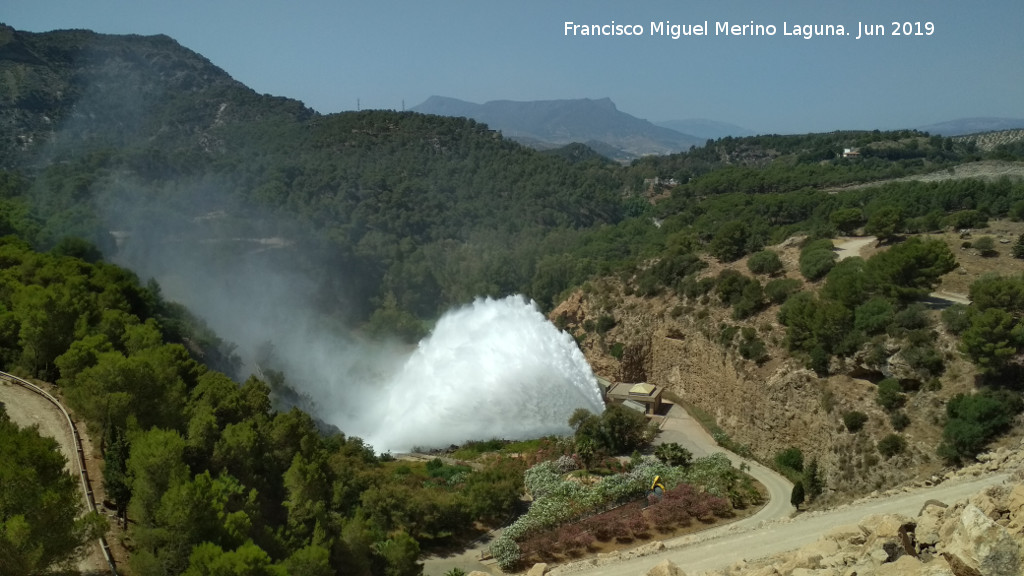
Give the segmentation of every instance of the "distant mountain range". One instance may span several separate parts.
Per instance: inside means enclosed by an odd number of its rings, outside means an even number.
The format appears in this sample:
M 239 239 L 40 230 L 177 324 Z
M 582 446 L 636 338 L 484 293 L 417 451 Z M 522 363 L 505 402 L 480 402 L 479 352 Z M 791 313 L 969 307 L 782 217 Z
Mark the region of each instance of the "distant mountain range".
M 651 154 L 668 154 L 687 150 L 692 146 L 702 146 L 708 138 L 693 136 L 640 119 L 618 110 L 610 98 L 533 101 L 517 101 L 501 100 L 478 104 L 441 96 L 433 96 L 411 110 L 419 113 L 471 118 L 501 132 L 506 137 L 538 149 L 554 148 L 573 143 L 583 143 L 605 156 L 624 161 Z
M 1016 118 L 975 117 L 977 118 L 962 118 L 919 127 L 918 130 L 948 137 L 1014 129 L 1024 129 L 1024 119 Z
M 755 136 L 753 131 L 734 124 L 705 119 L 686 119 L 684 120 L 669 120 L 656 122 L 657 125 L 700 138 L 715 140 L 728 136 L 735 137 Z

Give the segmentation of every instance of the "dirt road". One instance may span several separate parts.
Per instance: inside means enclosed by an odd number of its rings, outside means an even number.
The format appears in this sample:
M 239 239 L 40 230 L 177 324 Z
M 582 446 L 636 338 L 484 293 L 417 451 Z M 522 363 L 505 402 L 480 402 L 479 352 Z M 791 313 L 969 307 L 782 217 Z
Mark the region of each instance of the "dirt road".
M 867 237 L 847 238 L 836 239 L 835 246 L 839 261 L 850 257 L 860 256 L 861 249 L 877 242 L 877 238 L 873 236 L 865 236 Z

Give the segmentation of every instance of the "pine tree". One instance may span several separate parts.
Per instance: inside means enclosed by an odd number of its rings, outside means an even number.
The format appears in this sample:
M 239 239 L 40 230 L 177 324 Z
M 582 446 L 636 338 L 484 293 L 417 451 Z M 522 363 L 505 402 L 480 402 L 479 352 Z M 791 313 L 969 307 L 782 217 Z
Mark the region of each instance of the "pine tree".
M 812 458 L 804 470 L 804 478 L 803 482 L 806 486 L 807 497 L 812 501 L 820 495 L 823 489 L 823 484 L 819 472 L 819 466 L 817 458 Z
M 798 509 L 805 500 L 805 490 L 802 481 L 797 481 L 794 485 L 793 489 L 791 493 L 791 504 Z
M 1012 256 L 1019 259 L 1024 259 L 1024 232 L 1019 237 L 1017 241 L 1014 245 L 1011 250 Z

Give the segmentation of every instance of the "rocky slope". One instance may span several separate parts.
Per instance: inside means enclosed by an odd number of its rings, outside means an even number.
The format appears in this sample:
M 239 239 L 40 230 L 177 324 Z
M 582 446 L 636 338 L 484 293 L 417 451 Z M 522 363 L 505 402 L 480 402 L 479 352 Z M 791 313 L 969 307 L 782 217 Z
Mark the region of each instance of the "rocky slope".
M 936 387 L 924 387 L 908 396 L 906 411 L 912 423 L 900 433 L 908 440 L 906 450 L 887 459 L 877 449 L 878 441 L 895 432 L 888 414 L 876 403 L 877 381 L 888 375 L 913 380 L 896 347 L 886 348 L 885 374 L 867 368 L 859 358 L 832 366 L 832 376 L 820 378 L 784 349 L 785 330 L 777 321 L 778 306 L 772 306 L 747 320 L 736 320 L 712 298 L 693 301 L 674 296 L 641 297 L 631 293 L 621 279 L 607 279 L 571 295 L 549 316 L 581 339 L 581 347 L 598 375 L 617 381 L 634 382 L 644 381 L 665 387 L 685 402 L 711 414 L 735 443 L 746 446 L 761 462 L 771 462 L 777 453 L 791 447 L 800 448 L 806 461 L 817 458 L 826 479 L 826 489 L 818 503 L 835 503 L 943 470 L 934 452 L 940 441 L 945 402 L 953 395 L 973 389 L 973 368 L 960 357 L 951 338 L 937 328 L 936 345 L 946 361 L 946 371 Z M 743 358 L 738 349 L 739 335 L 723 343 L 723 326 L 752 331 L 765 343 L 769 358 L 761 363 Z M 800 278 L 794 270 L 797 256 L 794 242 L 776 246 L 791 278 Z M 851 433 L 844 425 L 843 414 L 855 410 L 869 417 L 862 431 Z M 614 318 L 614 327 L 602 332 L 592 329 L 602 317 Z M 713 262 L 703 276 L 716 275 L 723 267 Z M 749 274 L 743 260 L 728 266 Z

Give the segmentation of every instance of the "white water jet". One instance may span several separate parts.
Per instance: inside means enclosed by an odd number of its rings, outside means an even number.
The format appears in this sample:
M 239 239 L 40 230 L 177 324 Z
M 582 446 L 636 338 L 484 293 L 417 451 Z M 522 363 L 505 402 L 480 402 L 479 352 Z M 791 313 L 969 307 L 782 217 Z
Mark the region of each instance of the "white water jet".
M 480 299 L 468 306 L 446 313 L 377 397 L 377 425 L 363 437 L 378 451 L 407 451 L 415 447 L 442 447 L 471 440 L 536 438 L 544 435 L 569 433 L 568 419 L 578 407 L 598 414 L 605 408 L 595 376 L 572 337 L 549 322 L 533 303 L 515 295 L 500 300 Z

